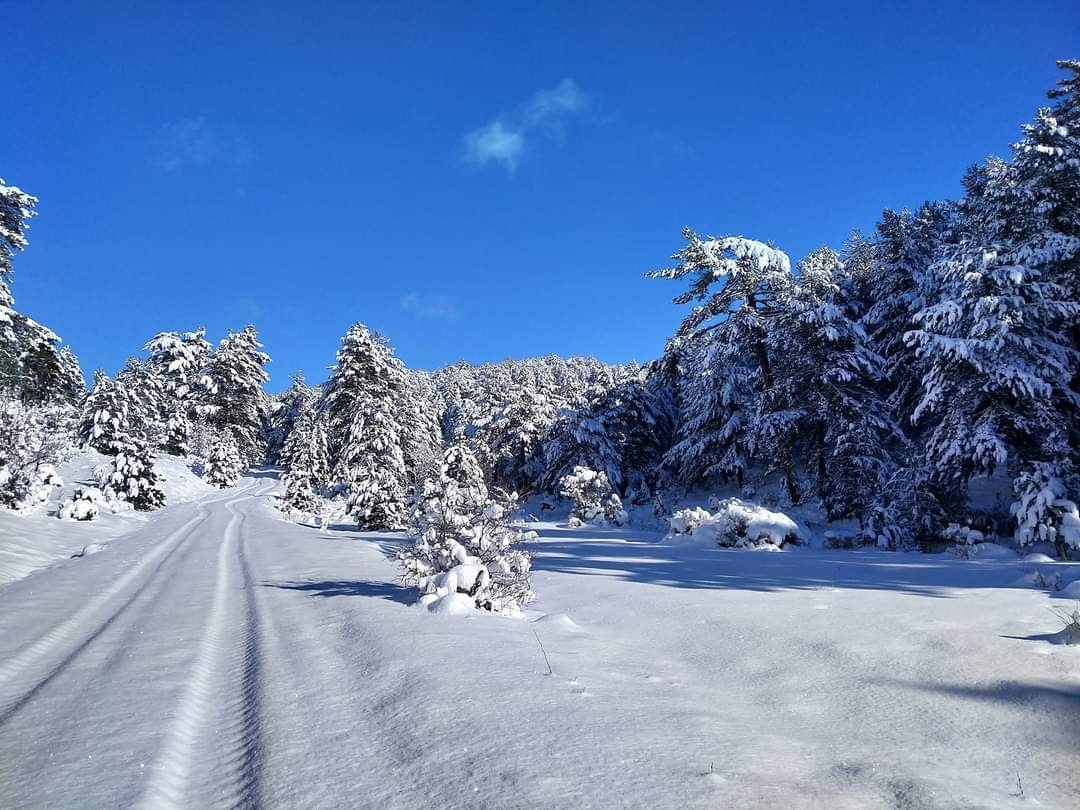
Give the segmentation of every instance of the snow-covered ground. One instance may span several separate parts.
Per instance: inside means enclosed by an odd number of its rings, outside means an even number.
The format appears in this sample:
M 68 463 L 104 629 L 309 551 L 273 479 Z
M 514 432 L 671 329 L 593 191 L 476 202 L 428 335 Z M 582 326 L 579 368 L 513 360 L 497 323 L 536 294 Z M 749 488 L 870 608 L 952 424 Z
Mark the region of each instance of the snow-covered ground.
M 110 506 L 123 510 L 115 514 L 103 502 L 99 518 L 89 522 L 76 522 L 58 519 L 57 514 L 61 506 L 78 487 L 97 487 L 93 472 L 95 467 L 109 468 L 112 459 L 92 451 L 79 454 L 58 469 L 64 484 L 53 491 L 47 502 L 40 504 L 28 513 L 22 514 L 0 509 L 0 585 L 23 577 L 58 560 L 95 553 L 103 544 L 143 525 L 148 519 L 146 514 L 132 511 L 125 502 L 115 502 Z M 168 496 L 169 505 L 184 503 L 216 491 L 191 472 L 183 460 L 162 454 L 155 463 L 155 469 Z
M 117 515 L 87 527 L 44 517 L 3 517 L 24 522 L 23 546 L 75 547 L 88 530 L 115 538 L 98 553 L 58 562 L 0 587 L 0 807 L 343 807 L 400 808 L 765 807 L 1080 807 L 1080 647 L 1055 644 L 1061 624 L 1050 609 L 1074 603 L 1031 585 L 1033 571 L 1080 580 L 1080 566 L 989 554 L 968 562 L 951 556 L 801 549 L 772 553 L 663 542 L 660 532 L 537 524 L 533 586 L 538 596 L 523 621 L 486 615 L 436 616 L 413 606 L 392 558 L 401 536 L 360 534 L 344 524 L 325 531 L 282 521 L 271 503 L 277 480 L 268 474 L 246 478 L 235 489 L 203 491 L 150 517 Z

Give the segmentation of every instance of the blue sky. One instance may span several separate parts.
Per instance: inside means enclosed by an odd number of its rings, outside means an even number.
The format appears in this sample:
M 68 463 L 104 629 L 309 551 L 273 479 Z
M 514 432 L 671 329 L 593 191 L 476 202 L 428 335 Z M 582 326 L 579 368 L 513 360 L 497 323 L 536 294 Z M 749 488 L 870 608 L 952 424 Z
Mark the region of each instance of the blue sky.
M 928 198 L 957 196 L 964 167 L 992 153 L 1004 154 L 1057 78 L 1053 60 L 1080 55 L 1080 5 L 1062 2 L 807 3 L 673 4 L 615 3 L 99 3 L 0 3 L 5 32 L 4 126 L 0 127 L 0 176 L 41 198 L 29 249 L 16 260 L 16 306 L 58 331 L 87 368 L 117 369 L 157 331 L 206 325 L 212 338 L 253 321 L 273 358 L 271 389 L 281 388 L 296 368 L 320 381 L 348 324 L 358 319 L 386 333 L 410 366 L 432 368 L 460 359 L 476 362 L 541 354 L 592 354 L 612 362 L 655 357 L 680 318 L 671 284 L 641 278 L 679 248 L 681 227 L 771 240 L 797 258 L 821 244 L 841 245 L 853 227 L 871 228 L 882 208 L 912 206 Z

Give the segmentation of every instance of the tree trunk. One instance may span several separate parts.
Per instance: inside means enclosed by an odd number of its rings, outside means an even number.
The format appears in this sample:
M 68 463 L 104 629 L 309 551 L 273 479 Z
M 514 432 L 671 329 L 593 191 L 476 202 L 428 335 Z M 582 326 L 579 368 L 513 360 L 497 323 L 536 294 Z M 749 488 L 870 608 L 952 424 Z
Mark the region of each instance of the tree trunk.
M 762 338 L 758 338 L 754 343 L 753 348 L 755 356 L 760 368 L 762 376 L 763 386 L 766 390 L 770 389 L 772 385 L 772 374 L 765 343 Z M 755 295 L 751 292 L 746 297 L 746 306 L 752 311 L 756 313 L 758 308 Z

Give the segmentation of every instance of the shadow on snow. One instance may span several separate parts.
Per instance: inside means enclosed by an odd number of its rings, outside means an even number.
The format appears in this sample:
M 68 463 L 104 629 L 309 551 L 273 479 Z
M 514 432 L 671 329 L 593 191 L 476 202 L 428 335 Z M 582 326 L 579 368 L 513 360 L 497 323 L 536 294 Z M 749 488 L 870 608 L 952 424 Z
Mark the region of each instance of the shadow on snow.
M 879 551 L 870 549 L 832 551 L 799 549 L 776 553 L 661 542 L 658 532 L 650 540 L 623 530 L 568 529 L 557 527 L 539 528 L 540 540 L 530 546 L 534 553 L 533 571 L 601 576 L 665 586 L 692 589 L 724 589 L 758 591 L 852 589 L 895 591 L 908 594 L 946 598 L 954 596 L 956 590 L 978 588 L 1032 588 L 1021 579 L 1027 568 L 1020 560 L 991 559 L 967 561 L 944 555 Z
M 304 592 L 316 597 L 360 596 L 384 599 L 408 605 L 413 604 L 416 600 L 416 592 L 414 588 L 388 582 L 375 582 L 359 580 L 324 580 L 326 581 L 274 582 L 262 583 L 263 587 L 267 587 Z

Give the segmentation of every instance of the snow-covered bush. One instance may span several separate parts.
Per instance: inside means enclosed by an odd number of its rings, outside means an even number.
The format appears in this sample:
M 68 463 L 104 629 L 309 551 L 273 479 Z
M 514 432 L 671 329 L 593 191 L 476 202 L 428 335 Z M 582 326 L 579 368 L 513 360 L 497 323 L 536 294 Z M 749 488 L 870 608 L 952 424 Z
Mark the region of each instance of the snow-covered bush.
M 706 509 L 699 507 L 694 507 L 676 511 L 669 519 L 670 535 L 692 535 L 699 526 L 711 519 L 712 515 Z M 718 501 L 714 509 L 719 507 Z
M 626 511 L 623 507 L 622 500 L 616 493 L 612 493 L 604 503 L 604 509 L 603 513 L 605 521 L 616 526 L 621 526 L 628 522 L 628 515 Z
M 106 496 L 129 502 L 134 509 L 141 511 L 150 511 L 165 506 L 165 493 L 160 489 L 157 477 L 153 467 L 154 457 L 146 441 L 134 436 L 123 436 L 117 439 L 116 452 L 106 486 Z
M 747 502 L 737 498 L 730 498 L 718 502 L 715 514 L 700 508 L 679 510 L 669 518 L 670 538 L 681 536 L 692 537 L 694 541 L 728 547 L 782 546 L 801 542 L 802 535 L 796 522 L 783 513 L 770 511 L 759 505 Z
M 56 487 L 62 485 L 54 465 L 67 457 L 72 452 L 71 423 L 71 411 L 65 407 L 29 405 L 18 400 L 0 398 L 0 507 L 23 510 L 45 501 Z
M 1080 512 L 1075 502 L 1066 498 L 1065 486 L 1050 464 L 1035 464 L 1033 469 L 1018 476 L 1014 483 L 1017 499 L 1011 507 L 1011 512 L 1017 521 L 1016 540 L 1021 546 L 1039 542 L 1049 542 L 1054 544 L 1059 557 L 1066 558 L 1070 549 L 1080 550 Z
M 968 559 L 974 556 L 978 551 L 978 545 L 984 543 L 986 539 L 982 532 L 965 525 L 961 525 L 957 523 L 951 523 L 943 530 L 943 539 L 952 545 L 953 552 L 961 557 Z
M 58 513 L 59 518 L 67 520 L 88 521 L 95 519 L 99 514 L 102 495 L 101 491 L 95 488 L 80 488 L 75 490 L 71 498 L 62 505 Z
M 622 523 L 625 519 L 620 499 L 613 491 L 606 473 L 597 471 L 581 466 L 576 466 L 571 473 L 562 477 L 559 482 L 559 494 L 574 501 L 571 516 L 581 523 L 590 523 L 602 518 Z
M 434 611 L 451 613 L 474 607 L 512 616 L 532 598 L 529 579 L 532 557 L 519 546 L 536 535 L 519 529 L 512 524 L 512 514 L 516 506 L 516 498 L 500 492 L 489 493 L 479 466 L 471 451 L 465 445 L 453 445 L 444 452 L 438 478 L 427 480 L 412 517 L 414 544 L 400 552 L 399 559 L 404 569 L 403 581 L 420 589 L 420 602 Z
M 205 466 L 205 480 L 209 483 L 220 488 L 226 488 L 234 485 L 241 475 L 244 469 L 244 464 L 241 458 L 237 443 L 229 430 L 225 430 L 215 440 L 210 450 L 209 457 Z

